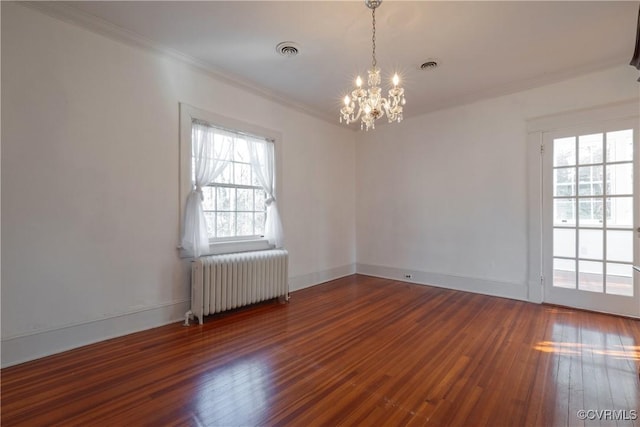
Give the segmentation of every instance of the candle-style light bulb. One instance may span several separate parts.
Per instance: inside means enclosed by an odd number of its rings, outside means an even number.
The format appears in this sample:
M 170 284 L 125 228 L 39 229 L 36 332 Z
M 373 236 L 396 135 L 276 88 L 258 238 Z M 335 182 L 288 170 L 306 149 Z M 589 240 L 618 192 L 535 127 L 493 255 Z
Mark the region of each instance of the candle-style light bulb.
M 400 80 L 398 75 L 396 74 L 398 73 L 394 74 L 392 81 L 394 85 L 395 88 L 399 83 Z
M 347 94 L 344 99 L 344 103 L 346 107 L 347 106 L 350 104 L 350 98 Z
M 360 76 L 357 76 L 356 83 L 356 85 L 359 89 L 362 85 L 362 80 Z

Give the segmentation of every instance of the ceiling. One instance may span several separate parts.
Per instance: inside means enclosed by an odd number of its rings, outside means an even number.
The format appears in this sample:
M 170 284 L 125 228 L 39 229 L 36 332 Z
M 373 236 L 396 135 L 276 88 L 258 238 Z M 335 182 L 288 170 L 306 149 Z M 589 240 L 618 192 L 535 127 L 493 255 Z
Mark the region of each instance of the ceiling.
M 407 96 L 406 117 L 488 97 L 517 91 L 615 65 L 628 64 L 634 49 L 638 11 L 638 2 L 592 1 L 505 1 L 385 1 L 376 11 L 378 64 L 382 70 L 384 87 L 395 70 L 401 75 Z M 206 2 L 166 1 L 81 1 L 77 2 L 47 2 L 41 6 L 104 32 L 106 28 L 113 34 L 181 55 L 226 79 L 336 123 L 342 97 L 351 90 L 356 74 L 364 76 L 371 63 L 371 12 L 362 1 L 210 1 Z M 275 47 L 281 41 L 293 41 L 300 46 L 300 54 L 294 58 L 277 55 Z M 418 66 L 430 59 L 437 59 L 439 67 L 425 72 Z

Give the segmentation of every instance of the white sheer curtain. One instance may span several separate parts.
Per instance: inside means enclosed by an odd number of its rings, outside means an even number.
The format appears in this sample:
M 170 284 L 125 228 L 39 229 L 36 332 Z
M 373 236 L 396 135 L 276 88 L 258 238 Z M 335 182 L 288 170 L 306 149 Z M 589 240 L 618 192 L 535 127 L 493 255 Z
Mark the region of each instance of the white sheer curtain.
M 284 247 L 283 229 L 278 210 L 277 203 L 275 196 L 275 167 L 274 144 L 266 141 L 252 138 L 248 138 L 249 156 L 252 168 L 260 184 L 266 193 L 266 200 L 265 202 L 267 207 L 265 229 L 265 236 L 269 242 L 279 248 Z
M 206 221 L 202 204 L 203 199 L 202 187 L 213 183 L 222 172 L 229 159 L 231 144 L 228 138 L 221 132 L 210 127 L 193 121 L 192 126 L 192 165 L 193 169 L 192 178 L 193 188 L 187 198 L 181 246 L 193 257 L 197 257 L 208 252 L 209 244 Z M 217 135 L 222 143 L 214 144 Z

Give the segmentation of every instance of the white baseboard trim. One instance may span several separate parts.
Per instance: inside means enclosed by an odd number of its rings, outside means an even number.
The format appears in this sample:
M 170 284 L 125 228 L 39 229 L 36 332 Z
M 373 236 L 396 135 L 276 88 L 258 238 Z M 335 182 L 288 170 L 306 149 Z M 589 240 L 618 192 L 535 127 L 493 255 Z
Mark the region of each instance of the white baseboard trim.
M 390 267 L 357 263 L 356 266 L 357 273 L 360 274 L 396 280 L 405 282 L 444 288 L 512 299 L 525 301 L 529 301 L 528 294 L 528 287 L 524 284 L 496 281 L 471 277 L 459 276 Z M 404 277 L 411 274 L 410 278 Z
M 289 279 L 290 291 L 295 291 L 333 280 L 357 273 L 355 263 L 346 265 L 326 270 L 315 272 L 308 274 L 292 277 Z
M 184 300 L 121 315 L 60 328 L 2 340 L 1 363 L 2 368 L 33 360 L 68 350 L 105 340 L 157 327 L 176 322 L 184 318 L 184 314 L 189 310 L 190 301 Z

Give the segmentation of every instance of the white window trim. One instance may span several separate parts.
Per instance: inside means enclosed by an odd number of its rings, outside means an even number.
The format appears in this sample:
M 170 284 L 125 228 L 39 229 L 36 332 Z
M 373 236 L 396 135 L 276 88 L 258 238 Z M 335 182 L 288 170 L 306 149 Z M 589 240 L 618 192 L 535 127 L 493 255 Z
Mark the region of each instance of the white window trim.
M 281 174 L 282 154 L 281 145 L 282 137 L 280 133 L 275 131 L 203 110 L 181 102 L 178 107 L 180 112 L 179 127 L 180 134 L 179 141 L 180 160 L 179 167 L 179 217 L 177 239 L 180 243 L 184 216 L 184 212 L 187 198 L 192 189 L 191 166 L 191 139 L 192 131 L 191 127 L 193 119 L 207 122 L 217 127 L 253 135 L 259 135 L 273 141 L 276 167 L 275 176 L 277 191 L 278 203 L 281 213 L 283 209 L 283 198 Z M 253 238 L 239 237 L 231 240 L 210 240 L 210 249 L 206 255 L 211 255 L 238 252 L 272 249 L 274 245 L 269 244 L 266 238 Z M 189 254 L 178 244 L 178 250 L 181 258 L 190 258 Z

